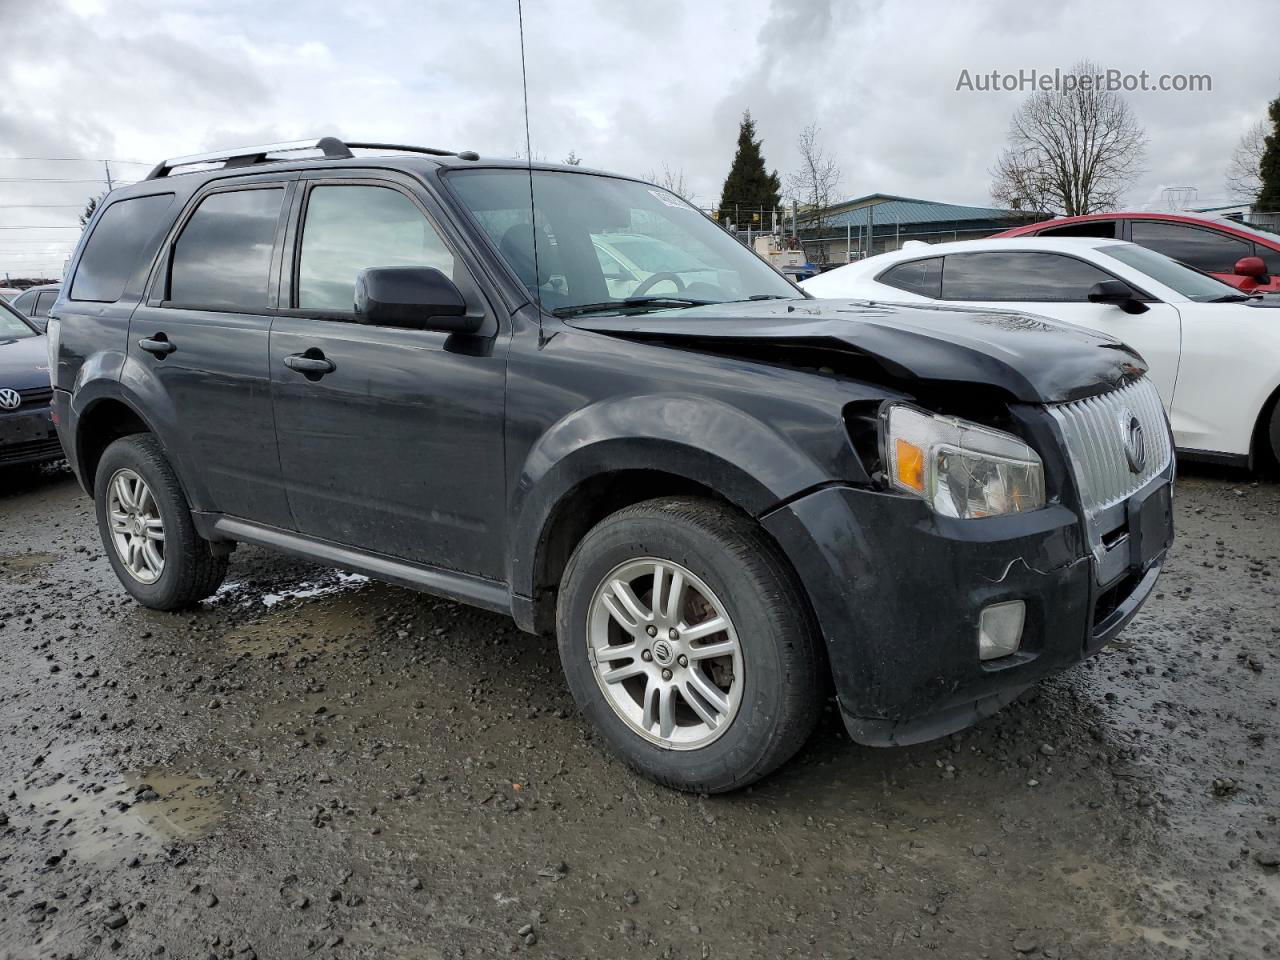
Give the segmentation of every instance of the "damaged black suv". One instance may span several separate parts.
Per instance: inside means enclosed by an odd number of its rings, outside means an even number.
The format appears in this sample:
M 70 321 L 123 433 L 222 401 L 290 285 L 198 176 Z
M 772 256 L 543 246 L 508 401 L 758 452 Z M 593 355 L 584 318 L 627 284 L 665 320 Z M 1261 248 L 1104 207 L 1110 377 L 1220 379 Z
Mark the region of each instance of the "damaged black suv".
M 144 605 L 169 611 L 196 603 L 218 589 L 236 543 L 263 545 L 508 614 L 526 631 L 556 633 L 567 683 L 581 709 L 632 767 L 671 787 L 715 793 L 748 784 L 786 761 L 810 735 L 832 682 L 849 734 L 861 744 L 901 745 L 953 732 L 998 709 L 1042 676 L 1078 662 L 1116 634 L 1151 593 L 1171 538 L 1172 444 L 1162 405 L 1138 355 L 1116 341 L 1017 314 L 812 300 L 680 197 L 650 184 L 582 169 L 328 139 L 171 160 L 101 203 L 71 263 L 49 329 L 58 430 L 65 453 L 95 503 L 105 551 L 126 589 Z

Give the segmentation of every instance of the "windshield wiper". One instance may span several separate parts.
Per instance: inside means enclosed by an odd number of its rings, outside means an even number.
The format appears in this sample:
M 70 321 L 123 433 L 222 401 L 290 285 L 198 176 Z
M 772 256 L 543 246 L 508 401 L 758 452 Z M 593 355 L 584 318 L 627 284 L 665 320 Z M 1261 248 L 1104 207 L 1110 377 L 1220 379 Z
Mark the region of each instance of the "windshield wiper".
M 1248 301 L 1257 297 L 1244 294 L 1227 294 L 1209 300 L 1204 302 L 1213 303 L 1231 303 Z
M 551 311 L 553 315 L 563 318 L 610 310 L 650 307 L 657 308 L 699 306 L 717 302 L 703 299 L 695 299 L 672 296 L 642 296 L 556 308 Z

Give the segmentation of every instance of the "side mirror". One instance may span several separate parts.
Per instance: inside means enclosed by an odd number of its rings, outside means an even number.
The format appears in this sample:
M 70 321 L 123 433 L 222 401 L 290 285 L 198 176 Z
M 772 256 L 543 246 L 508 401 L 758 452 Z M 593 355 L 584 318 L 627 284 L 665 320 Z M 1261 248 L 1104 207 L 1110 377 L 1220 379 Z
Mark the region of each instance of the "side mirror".
M 1267 266 L 1262 257 L 1252 256 L 1240 258 L 1236 263 L 1233 271 L 1235 275 L 1250 278 L 1260 283 L 1268 283 Z
M 1148 311 L 1146 305 L 1137 299 L 1132 288 L 1120 280 L 1107 280 L 1096 283 L 1090 288 L 1087 298 L 1089 302 L 1112 305 L 1119 307 L 1126 313 L 1137 314 Z
M 357 322 L 374 325 L 457 333 L 475 333 L 484 319 L 478 316 L 468 316 L 465 299 L 455 284 L 438 269 L 424 267 L 384 267 L 364 269 L 358 273 L 355 283 L 355 310 Z

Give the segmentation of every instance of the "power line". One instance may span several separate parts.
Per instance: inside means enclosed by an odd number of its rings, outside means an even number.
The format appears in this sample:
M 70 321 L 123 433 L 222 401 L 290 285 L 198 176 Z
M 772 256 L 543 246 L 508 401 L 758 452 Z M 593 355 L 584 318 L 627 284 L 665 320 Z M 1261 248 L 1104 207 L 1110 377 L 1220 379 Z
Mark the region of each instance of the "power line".
M 70 229 L 81 230 L 84 228 L 78 225 L 73 226 L 69 225 L 62 226 L 54 225 L 2 225 L 0 230 L 48 229 L 59 230 L 66 230 Z
M 97 158 L 33 157 L 0 157 L 0 160 L 11 160 L 53 162 L 88 162 L 101 163 L 105 162 L 146 166 L 154 166 L 155 164 L 150 162 Z
M 25 177 L 23 178 L 0 178 L 0 182 L 13 183 L 40 182 L 75 183 L 100 183 L 105 184 L 107 181 L 101 178 L 91 179 L 74 179 L 31 177 Z
M 0 209 L 4 209 L 23 208 L 27 209 L 34 208 L 78 208 L 84 206 L 81 204 L 12 204 L 0 203 Z

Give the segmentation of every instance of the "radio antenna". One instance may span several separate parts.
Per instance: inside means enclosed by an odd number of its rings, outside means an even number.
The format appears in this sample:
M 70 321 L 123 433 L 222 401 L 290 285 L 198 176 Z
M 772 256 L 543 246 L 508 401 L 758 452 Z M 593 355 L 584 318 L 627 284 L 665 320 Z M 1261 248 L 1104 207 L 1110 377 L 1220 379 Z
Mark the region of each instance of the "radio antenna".
M 517 0 L 522 79 L 523 104 L 526 139 L 526 161 L 529 183 L 530 207 L 530 219 L 534 272 L 533 281 L 535 298 L 538 309 L 538 319 L 540 331 L 542 326 L 542 314 L 540 274 L 538 266 L 538 252 L 536 214 L 534 195 L 531 140 L 528 99 L 527 71 L 523 23 L 522 0 Z

